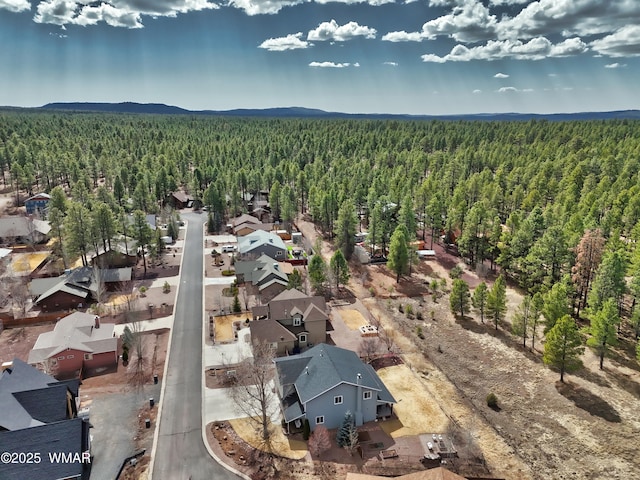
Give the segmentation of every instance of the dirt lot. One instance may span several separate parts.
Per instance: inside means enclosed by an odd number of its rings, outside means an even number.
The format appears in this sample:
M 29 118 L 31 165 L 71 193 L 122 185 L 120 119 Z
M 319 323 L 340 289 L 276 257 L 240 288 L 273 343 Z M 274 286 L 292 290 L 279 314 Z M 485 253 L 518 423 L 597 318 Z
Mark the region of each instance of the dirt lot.
M 640 377 L 637 364 L 627 356 L 619 354 L 605 361 L 605 371 L 598 370 L 597 359 L 588 349 L 584 356 L 585 368 L 577 374 L 568 376 L 567 385 L 559 385 L 557 373 L 545 368 L 539 350 L 533 353 L 522 348 L 517 340 L 501 328 L 496 332 L 492 326 L 480 324 L 477 318 L 454 319 L 449 311 L 447 295 L 441 292 L 436 304 L 427 286 L 432 278 L 445 278 L 449 287 L 448 270 L 460 262 L 459 258 L 448 254 L 438 245 L 434 245 L 439 260 L 422 262 L 410 280 L 404 278 L 397 286 L 394 276 L 382 266 L 353 267 L 350 288 L 384 325 L 402 334 L 396 339 L 396 347 L 423 379 L 424 384 L 450 419 L 450 424 L 478 444 L 492 474 L 509 479 L 532 478 L 578 478 L 583 479 L 640 478 L 640 460 L 637 456 L 637 434 L 640 428 L 637 412 L 639 407 Z M 399 311 L 399 304 L 412 303 L 415 312 L 421 312 L 423 320 L 411 319 Z M 516 290 L 508 289 L 509 310 L 512 314 L 522 298 Z M 492 410 L 486 406 L 485 396 L 491 392 L 497 395 L 500 409 Z M 482 280 L 473 272 L 465 271 L 463 278 L 473 287 Z M 315 231 L 312 225 L 299 221 L 298 226 L 313 239 Z M 332 253 L 325 242 L 322 255 L 328 259 Z M 417 326 L 422 328 L 424 339 L 417 337 Z M 535 346 L 543 348 L 539 338 Z

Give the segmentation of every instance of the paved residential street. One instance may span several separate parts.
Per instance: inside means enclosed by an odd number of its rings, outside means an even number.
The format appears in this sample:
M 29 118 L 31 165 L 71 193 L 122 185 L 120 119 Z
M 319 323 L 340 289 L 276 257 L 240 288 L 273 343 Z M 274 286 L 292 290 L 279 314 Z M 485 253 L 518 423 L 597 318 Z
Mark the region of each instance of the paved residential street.
M 188 221 L 181 275 L 181 283 L 176 303 L 174 324 L 168 363 L 161 419 L 152 475 L 154 480 L 185 480 L 234 479 L 238 477 L 219 465 L 210 455 L 204 444 L 202 434 L 202 375 L 203 275 L 203 222 L 206 217 L 198 214 L 184 214 L 183 218 Z

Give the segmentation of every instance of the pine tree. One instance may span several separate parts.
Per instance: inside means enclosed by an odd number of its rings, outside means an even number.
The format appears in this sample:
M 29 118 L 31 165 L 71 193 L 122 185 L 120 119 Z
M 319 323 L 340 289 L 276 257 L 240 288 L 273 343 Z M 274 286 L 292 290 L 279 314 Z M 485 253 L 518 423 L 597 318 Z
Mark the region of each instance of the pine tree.
M 484 317 L 486 309 L 488 293 L 487 283 L 483 282 L 478 285 L 474 291 L 472 299 L 472 303 L 473 307 L 477 310 L 480 315 L 481 323 L 484 323 Z
M 330 261 L 330 266 L 331 272 L 336 282 L 336 289 L 340 289 L 340 285 L 345 285 L 348 283 L 350 276 L 349 272 L 349 268 L 345 258 L 341 250 L 337 250 L 332 257 Z
M 573 319 L 568 315 L 563 315 L 555 324 L 547 334 L 544 350 L 543 360 L 545 364 L 558 368 L 560 371 L 560 381 L 564 383 L 564 373 L 574 371 L 581 366 L 580 357 L 584 350 L 583 340 Z
M 314 254 L 311 259 L 308 270 L 309 278 L 312 287 L 316 294 L 320 294 L 324 293 L 325 286 L 327 279 L 327 268 L 325 262 L 320 254 Z
M 404 232 L 406 228 L 404 225 L 399 225 L 395 230 L 390 241 L 389 253 L 387 266 L 396 274 L 396 282 L 398 283 L 401 275 L 407 271 L 409 260 L 408 242 Z
M 347 199 L 342 204 L 339 210 L 336 227 L 336 245 L 342 252 L 347 261 L 350 259 L 354 251 L 355 245 L 355 235 L 358 223 L 358 220 L 353 203 L 352 199 Z
M 512 328 L 513 334 L 523 339 L 523 347 L 526 347 L 526 342 L 530 329 L 530 324 L 533 313 L 532 296 L 526 295 L 523 299 L 513 319 Z
M 495 282 L 488 294 L 487 299 L 487 315 L 493 322 L 497 331 L 499 325 L 504 319 L 507 310 L 506 287 L 505 281 L 503 275 L 500 275 Z
M 595 349 L 599 356 L 600 360 L 600 368 L 602 371 L 604 358 L 609 350 L 609 347 L 617 344 L 617 335 L 616 328 L 620 321 L 616 305 L 614 299 L 609 299 L 604 302 L 601 308 L 592 315 L 590 325 L 587 330 L 591 336 L 587 341 L 587 345 Z
M 450 306 L 453 313 L 459 312 L 460 317 L 464 317 L 464 312 L 469 310 L 470 296 L 468 284 L 463 279 L 456 279 L 453 281 L 452 290 L 450 296 Z
M 353 416 L 351 412 L 347 411 L 341 424 L 337 432 L 336 440 L 339 447 L 347 449 L 351 451 L 357 447 L 358 443 L 358 437 L 357 430 Z

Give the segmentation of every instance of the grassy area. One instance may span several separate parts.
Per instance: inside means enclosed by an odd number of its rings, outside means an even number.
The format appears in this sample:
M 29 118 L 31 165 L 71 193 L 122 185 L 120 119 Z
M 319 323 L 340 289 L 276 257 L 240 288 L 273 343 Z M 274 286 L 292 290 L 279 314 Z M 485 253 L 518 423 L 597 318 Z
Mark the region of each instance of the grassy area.
M 305 457 L 307 452 L 307 446 L 305 441 L 292 440 L 286 437 L 283 432 L 281 426 L 272 426 L 274 432 L 271 443 L 271 453 L 284 457 L 296 460 L 299 460 Z M 240 437 L 254 448 L 267 451 L 265 446 L 259 434 L 256 430 L 256 423 L 247 418 L 230 420 L 229 423 Z
M 351 309 L 340 309 L 339 313 L 343 320 L 346 325 L 352 330 L 358 330 L 360 327 L 368 324 L 367 320 L 365 319 L 359 311 Z
M 405 436 L 418 435 L 431 432 L 444 432 L 449 421 L 437 402 L 424 387 L 407 365 L 399 365 L 380 369 L 377 373 L 398 403 L 393 408 L 398 418 L 382 422 L 381 426 L 384 431 L 394 438 Z

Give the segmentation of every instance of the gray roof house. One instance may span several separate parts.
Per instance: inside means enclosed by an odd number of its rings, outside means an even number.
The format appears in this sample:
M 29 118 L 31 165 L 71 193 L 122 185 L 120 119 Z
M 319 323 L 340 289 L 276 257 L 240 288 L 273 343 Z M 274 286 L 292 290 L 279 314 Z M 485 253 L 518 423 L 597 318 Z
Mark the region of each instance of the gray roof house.
M 3 463 L 0 469 L 0 476 L 3 480 L 34 479 L 44 480 L 65 479 L 88 479 L 90 471 L 89 455 L 90 449 L 89 423 L 77 417 L 78 393 L 78 381 L 61 382 L 18 359 L 14 359 L 0 374 L 0 443 L 3 451 L 19 455 L 24 453 L 26 458 L 36 452 L 40 455 L 39 461 L 10 463 Z M 79 462 L 52 462 L 49 455 L 59 453 L 72 454 Z
M 238 237 L 238 248 L 240 259 L 255 259 L 264 254 L 277 261 L 284 261 L 286 258 L 286 247 L 283 240 L 276 234 L 258 230 L 243 237 Z
M 292 356 L 276 358 L 276 387 L 281 403 L 283 421 L 287 429 L 298 428 L 306 417 L 313 431 L 318 424 L 330 429 L 339 427 L 347 411 L 353 414 L 357 427 L 367 422 L 390 416 L 396 401 L 371 366 L 366 364 L 352 351 L 326 344 L 319 344 L 305 352 Z
M 0 244 L 6 244 L 10 245 L 40 243 L 45 241 L 51 229 L 50 222 L 19 216 L 0 217 Z
M 234 266 L 236 271 L 236 275 L 239 283 L 243 283 L 251 290 L 251 294 L 260 296 L 262 302 L 267 302 L 286 289 L 288 284 L 288 275 L 284 272 L 281 264 L 263 253 L 257 260 L 253 260 L 237 261 Z

